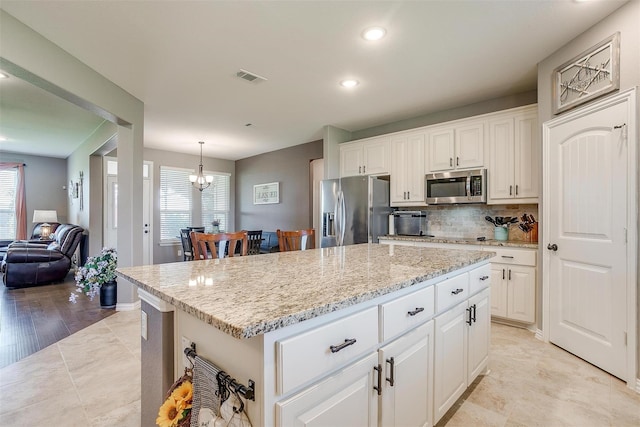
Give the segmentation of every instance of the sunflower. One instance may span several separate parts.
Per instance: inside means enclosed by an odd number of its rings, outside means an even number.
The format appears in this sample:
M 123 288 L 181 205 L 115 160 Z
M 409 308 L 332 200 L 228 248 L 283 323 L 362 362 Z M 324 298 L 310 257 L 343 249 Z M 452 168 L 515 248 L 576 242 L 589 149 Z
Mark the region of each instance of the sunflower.
M 182 410 L 191 408 L 191 403 L 192 399 L 193 391 L 192 385 L 190 381 L 185 381 L 173 391 L 171 395 L 176 401 L 178 405 Z
M 182 409 L 178 403 L 173 396 L 169 396 L 160 408 L 159 411 L 158 416 L 156 420 L 156 424 L 161 427 L 171 427 L 176 426 L 178 421 L 182 418 Z

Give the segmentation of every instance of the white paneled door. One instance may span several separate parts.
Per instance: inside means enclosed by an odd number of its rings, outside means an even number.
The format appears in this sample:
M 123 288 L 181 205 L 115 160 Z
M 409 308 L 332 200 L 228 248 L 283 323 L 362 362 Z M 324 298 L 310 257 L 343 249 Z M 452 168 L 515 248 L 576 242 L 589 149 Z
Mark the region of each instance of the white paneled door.
M 627 278 L 628 176 L 628 125 L 633 118 L 630 114 L 628 102 L 617 102 L 602 108 L 591 108 L 590 112 L 558 125 L 548 124 L 545 140 L 545 211 L 543 222 L 547 234 L 544 239 L 548 270 L 549 317 L 549 341 L 621 378 L 626 378 L 627 366 L 626 332 L 627 320 Z

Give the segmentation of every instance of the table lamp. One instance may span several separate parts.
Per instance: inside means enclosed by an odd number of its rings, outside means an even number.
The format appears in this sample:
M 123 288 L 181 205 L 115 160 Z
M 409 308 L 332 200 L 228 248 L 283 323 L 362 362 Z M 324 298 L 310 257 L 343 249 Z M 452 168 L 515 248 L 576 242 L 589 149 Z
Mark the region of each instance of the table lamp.
M 33 223 L 41 223 L 41 233 L 40 240 L 48 240 L 50 236 L 51 232 L 51 224 L 48 222 L 58 222 L 57 216 L 57 212 L 54 210 L 34 210 Z

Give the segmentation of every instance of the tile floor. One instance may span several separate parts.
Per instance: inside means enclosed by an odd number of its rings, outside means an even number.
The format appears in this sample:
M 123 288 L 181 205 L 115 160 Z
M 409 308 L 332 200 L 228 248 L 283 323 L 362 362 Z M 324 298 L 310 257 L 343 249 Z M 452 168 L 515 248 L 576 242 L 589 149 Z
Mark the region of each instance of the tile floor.
M 140 426 L 140 310 L 128 312 L 119 312 L 40 351 L 0 370 L 0 424 L 6 426 Z M 440 422 L 438 426 L 631 426 L 640 426 L 640 395 L 628 389 L 623 382 L 554 346 L 535 339 L 529 331 L 496 324 L 492 324 L 491 373 L 480 377 Z

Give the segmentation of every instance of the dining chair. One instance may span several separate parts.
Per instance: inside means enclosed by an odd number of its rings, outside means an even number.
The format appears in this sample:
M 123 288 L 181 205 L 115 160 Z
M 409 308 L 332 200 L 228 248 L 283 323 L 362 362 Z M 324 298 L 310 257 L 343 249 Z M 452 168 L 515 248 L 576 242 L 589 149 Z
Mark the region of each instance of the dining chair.
M 247 231 L 248 239 L 248 255 L 255 255 L 260 254 L 260 250 L 262 241 L 262 230 L 255 230 L 251 231 Z
M 202 260 L 212 258 L 220 258 L 238 256 L 245 256 L 248 252 L 248 238 L 246 230 L 241 232 L 221 233 L 207 233 L 191 232 L 190 234 L 195 260 Z M 240 241 L 240 252 L 236 254 L 236 248 Z
M 279 249 L 281 252 L 311 249 L 315 248 L 315 229 L 310 229 L 287 231 L 278 230 L 276 231 L 279 244 Z
M 180 237 L 182 245 L 183 255 L 183 261 L 190 261 L 194 259 L 193 256 L 192 244 L 190 236 L 190 232 L 191 232 L 189 228 L 180 229 Z

